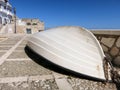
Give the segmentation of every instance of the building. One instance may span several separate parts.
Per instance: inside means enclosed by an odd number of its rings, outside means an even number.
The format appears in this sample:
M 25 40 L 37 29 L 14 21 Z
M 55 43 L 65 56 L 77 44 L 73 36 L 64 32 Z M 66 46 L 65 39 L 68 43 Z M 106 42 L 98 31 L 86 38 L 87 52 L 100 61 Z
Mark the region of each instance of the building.
M 42 31 L 43 29 L 44 31 L 44 22 L 43 22 L 38 19 L 31 19 L 27 18 L 23 19 L 19 19 L 18 17 L 13 14 L 13 10 L 12 6 L 9 2 L 9 0 L 0 0 L 0 33 L 4 34 L 9 33 L 16 33 L 27 34 L 31 34 Z M 15 9 L 14 12 L 15 14 Z
M 20 33 L 31 34 L 45 30 L 44 29 L 44 22 L 43 22 L 38 19 L 33 19 L 25 18 L 23 19 L 19 20 L 21 19 L 17 20 L 17 33 Z
M 12 18 L 14 14 L 12 12 L 12 6 L 9 2 L 9 0 L 0 0 L 0 24 L 3 25 L 4 25 L 11 22 L 12 20 Z

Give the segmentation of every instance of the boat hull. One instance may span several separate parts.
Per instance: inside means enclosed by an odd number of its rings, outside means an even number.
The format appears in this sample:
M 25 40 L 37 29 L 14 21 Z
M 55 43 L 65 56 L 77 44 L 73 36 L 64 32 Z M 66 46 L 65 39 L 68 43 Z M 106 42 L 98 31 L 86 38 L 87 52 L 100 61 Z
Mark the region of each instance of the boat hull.
M 37 33 L 31 36 L 29 40 L 28 41 L 27 46 L 35 52 L 46 59 L 55 64 L 72 71 L 94 78 L 102 80 L 106 80 L 104 72 L 103 64 L 103 60 L 105 56 L 99 43 L 93 34 L 87 30 L 83 28 L 77 27 L 57 27 L 59 28 L 55 28 Z

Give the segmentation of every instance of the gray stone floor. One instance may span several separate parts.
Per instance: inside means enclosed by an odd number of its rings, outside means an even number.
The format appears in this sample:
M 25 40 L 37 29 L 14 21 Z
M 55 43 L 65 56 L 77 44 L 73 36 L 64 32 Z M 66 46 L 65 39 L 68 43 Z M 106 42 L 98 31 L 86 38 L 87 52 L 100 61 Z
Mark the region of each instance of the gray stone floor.
M 16 36 L 18 35 L 14 35 L 7 37 L 5 37 L 9 39 L 1 40 L 0 45 L 0 64 L 1 62 L 0 69 L 0 90 L 117 90 L 116 87 L 117 86 L 113 83 L 107 83 L 94 81 L 76 77 L 69 75 L 62 74 L 49 69 L 38 64 L 34 61 L 28 57 L 24 50 L 24 48 L 26 45 L 28 36 L 27 35 L 25 39 L 23 35 Z M 15 48 L 12 47 L 16 47 L 17 48 Z M 17 44 L 18 43 L 20 44 Z

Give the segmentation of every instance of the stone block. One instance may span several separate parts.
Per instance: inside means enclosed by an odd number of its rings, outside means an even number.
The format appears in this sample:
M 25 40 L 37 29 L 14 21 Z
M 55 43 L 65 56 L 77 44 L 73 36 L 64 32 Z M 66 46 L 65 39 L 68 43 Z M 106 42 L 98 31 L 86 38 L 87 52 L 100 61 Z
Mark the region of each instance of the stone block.
M 119 47 L 120 47 L 120 37 L 119 37 L 116 43 L 116 46 Z
M 120 66 L 120 56 L 119 56 L 114 59 L 116 60 L 113 60 L 113 62 L 116 66 Z
M 115 38 L 105 38 L 103 37 L 101 41 L 102 43 L 109 47 L 112 47 L 115 41 Z
M 115 56 L 119 53 L 119 49 L 117 47 L 113 47 L 110 51 L 110 54 L 113 56 Z
M 111 61 L 112 61 L 112 57 L 107 53 L 105 53 L 105 55 L 107 58 L 108 59 Z
M 103 45 L 101 45 L 104 52 L 108 52 L 108 48 L 102 44 Z

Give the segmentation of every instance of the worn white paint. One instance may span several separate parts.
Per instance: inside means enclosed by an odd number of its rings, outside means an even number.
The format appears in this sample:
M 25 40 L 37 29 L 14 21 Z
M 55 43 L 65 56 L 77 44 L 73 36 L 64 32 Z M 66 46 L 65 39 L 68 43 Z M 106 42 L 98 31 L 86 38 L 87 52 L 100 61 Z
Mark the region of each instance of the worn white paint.
M 99 79 L 104 80 L 106 80 L 104 73 L 103 62 L 103 60 L 105 56 L 101 47 L 99 43 L 93 34 L 89 31 L 83 28 L 78 27 L 66 26 L 64 27 L 60 27 L 51 29 L 37 33 L 31 36 L 31 37 L 28 41 L 28 46 L 37 53 L 44 57 L 50 61 L 58 65 L 76 72 L 81 74 Z
M 26 58 L 20 58 L 16 59 L 6 59 L 6 61 L 30 61 L 32 59 Z

